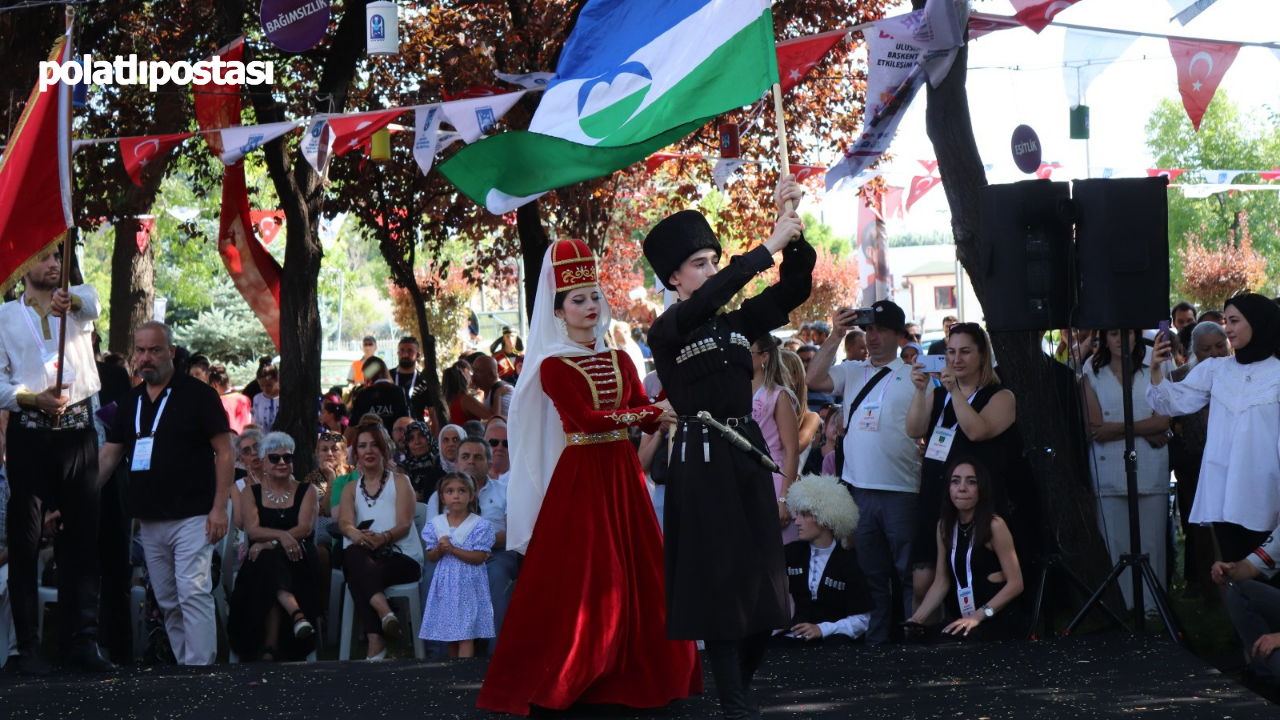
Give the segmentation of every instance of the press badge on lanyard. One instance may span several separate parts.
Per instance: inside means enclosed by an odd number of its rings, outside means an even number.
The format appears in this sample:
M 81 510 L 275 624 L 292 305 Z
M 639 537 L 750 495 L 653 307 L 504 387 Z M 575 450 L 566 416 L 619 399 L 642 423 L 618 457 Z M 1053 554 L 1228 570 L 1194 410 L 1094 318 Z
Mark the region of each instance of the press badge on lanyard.
M 855 426 L 858 431 L 876 432 L 879 428 L 879 422 L 885 394 L 889 385 L 896 379 L 892 372 L 881 384 L 881 390 L 876 400 L 872 403 L 861 406 L 857 411 L 858 415 Z
M 957 579 L 957 596 L 962 617 L 967 618 L 972 616 L 976 611 L 972 582 L 971 560 L 973 545 L 971 540 L 965 559 L 965 569 L 966 587 L 960 587 L 958 582 L 959 572 L 955 572 Z M 958 523 L 953 528 L 953 537 L 951 547 L 951 556 L 954 558 L 958 537 Z
M 154 443 L 154 436 L 171 390 L 166 388 L 165 393 L 157 410 L 149 435 L 143 436 L 140 424 L 140 418 L 142 410 L 142 399 L 139 395 L 135 417 L 135 428 L 136 440 L 132 456 L 131 471 L 146 471 L 150 469 Z
M 946 462 L 955 439 L 956 433 L 955 428 L 943 428 L 942 423 L 945 413 L 946 406 L 950 403 L 950 392 L 944 401 L 943 412 L 940 416 L 934 430 L 931 434 L 929 443 L 925 453 L 925 458 L 941 462 Z M 977 394 L 976 391 L 968 400 L 971 405 Z

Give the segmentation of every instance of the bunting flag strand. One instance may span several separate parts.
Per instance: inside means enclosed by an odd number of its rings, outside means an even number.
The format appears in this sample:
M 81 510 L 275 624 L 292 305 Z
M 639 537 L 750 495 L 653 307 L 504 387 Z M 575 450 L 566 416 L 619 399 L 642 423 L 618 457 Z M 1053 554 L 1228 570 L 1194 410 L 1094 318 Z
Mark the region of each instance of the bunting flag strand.
M 1022 24 L 1038 34 L 1051 23 L 1056 15 L 1073 5 L 1080 0 L 1011 0 L 1016 12 L 1014 17 Z
M 144 187 L 141 176 L 144 168 L 151 162 L 162 157 L 186 139 L 195 135 L 191 132 L 153 136 L 119 137 L 119 145 L 124 167 L 133 183 L 140 187 Z
M 913 205 L 932 189 L 942 182 L 941 178 L 934 176 L 917 176 L 912 179 L 909 193 L 905 203 L 905 211 L 909 213 Z
M 284 122 L 249 126 L 229 127 L 220 131 L 219 141 L 223 149 L 219 156 L 224 165 L 232 165 L 241 160 L 249 153 L 279 137 L 298 128 L 301 124 L 296 121 L 286 121 Z

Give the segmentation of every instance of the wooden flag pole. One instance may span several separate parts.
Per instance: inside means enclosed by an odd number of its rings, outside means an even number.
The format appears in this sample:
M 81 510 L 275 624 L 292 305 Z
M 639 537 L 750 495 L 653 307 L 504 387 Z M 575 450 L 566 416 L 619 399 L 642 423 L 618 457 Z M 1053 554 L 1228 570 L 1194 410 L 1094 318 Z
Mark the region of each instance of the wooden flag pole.
M 780 178 L 791 174 L 785 124 L 785 118 L 783 102 L 783 94 L 779 83 L 774 83 L 773 88 L 773 94 L 775 110 L 775 130 L 778 143 Z M 785 204 L 785 208 L 788 212 L 794 209 L 792 202 L 789 200 Z

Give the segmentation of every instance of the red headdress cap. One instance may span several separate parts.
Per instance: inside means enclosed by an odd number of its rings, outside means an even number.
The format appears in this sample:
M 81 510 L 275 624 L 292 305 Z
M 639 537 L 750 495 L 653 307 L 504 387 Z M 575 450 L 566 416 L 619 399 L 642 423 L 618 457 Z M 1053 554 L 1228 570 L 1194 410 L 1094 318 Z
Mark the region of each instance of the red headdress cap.
M 555 242 L 551 254 L 554 271 L 556 293 L 568 291 L 597 284 L 597 271 L 596 258 L 586 244 L 582 240 L 573 239 Z

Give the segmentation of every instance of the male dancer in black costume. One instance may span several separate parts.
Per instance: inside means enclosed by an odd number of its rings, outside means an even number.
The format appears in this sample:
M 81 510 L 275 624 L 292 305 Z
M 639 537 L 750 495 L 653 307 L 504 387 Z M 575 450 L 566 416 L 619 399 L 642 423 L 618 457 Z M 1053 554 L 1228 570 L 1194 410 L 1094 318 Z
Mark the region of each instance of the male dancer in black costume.
M 661 282 L 681 299 L 655 320 L 648 337 L 659 378 L 679 421 L 672 434 L 664 523 L 668 636 L 674 639 L 705 640 L 722 708 L 727 718 L 760 718 L 760 710 L 748 697 L 749 685 L 761 660 L 769 633 L 788 624 L 787 592 L 780 522 L 788 513 L 775 496 L 772 475 L 754 457 L 738 449 L 695 417 L 700 410 L 747 437 L 758 449 L 768 448 L 759 429 L 751 419 L 752 341 L 788 322 L 788 313 L 808 299 L 816 253 L 802 237 L 802 223 L 794 210 L 784 210 L 785 203 L 799 204 L 803 192 L 790 174 L 780 182 L 774 194 L 780 212 L 773 234 L 763 245 L 732 259 L 726 268 L 717 270 L 721 247 L 706 219 L 693 209 L 679 212 L 656 224 L 644 242 L 645 255 Z M 773 253 L 783 252 L 779 282 L 730 312 L 720 313 L 721 308 L 756 275 L 773 266 Z

